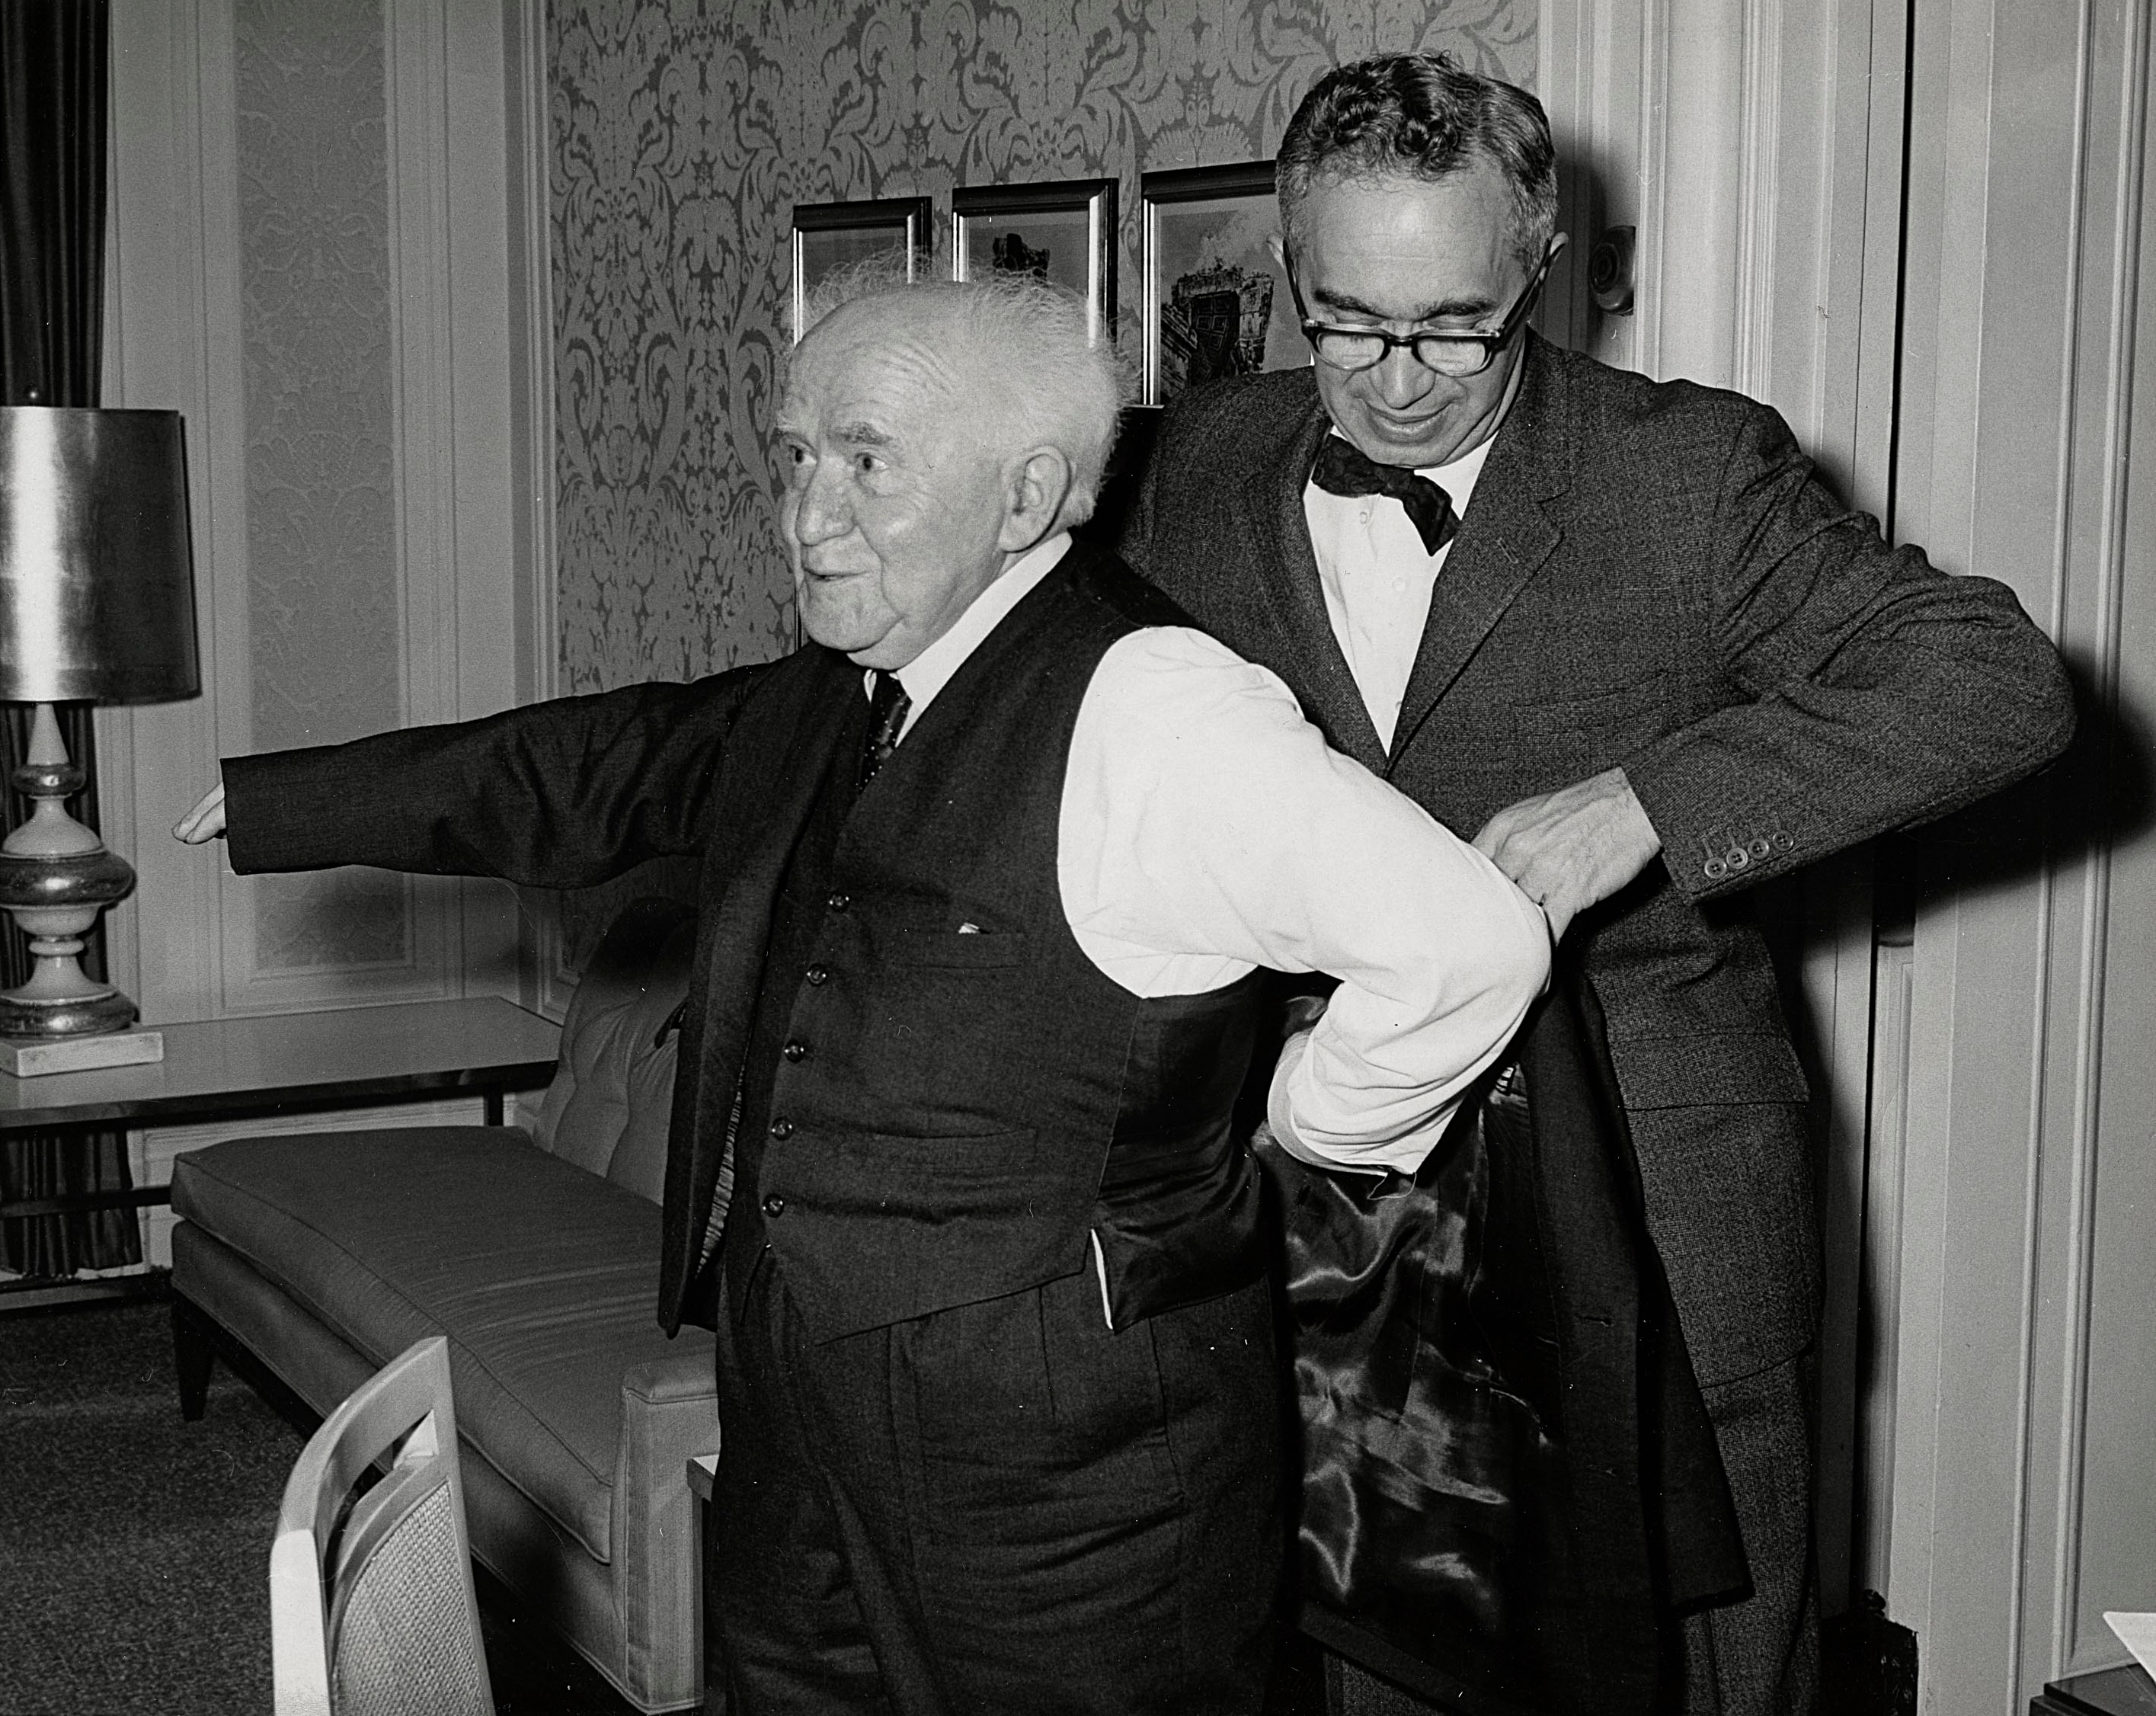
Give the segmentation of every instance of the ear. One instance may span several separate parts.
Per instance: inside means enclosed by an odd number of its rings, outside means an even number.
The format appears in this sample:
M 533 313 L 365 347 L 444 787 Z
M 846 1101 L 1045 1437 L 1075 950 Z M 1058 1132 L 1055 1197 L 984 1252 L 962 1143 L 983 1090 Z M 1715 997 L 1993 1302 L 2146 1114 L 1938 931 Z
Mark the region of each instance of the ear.
M 1069 460 L 1059 449 L 1043 447 L 1034 450 L 1009 470 L 1005 518 L 998 538 L 998 548 L 1008 553 L 1020 553 L 1040 543 L 1053 532 L 1070 491 L 1073 474 Z

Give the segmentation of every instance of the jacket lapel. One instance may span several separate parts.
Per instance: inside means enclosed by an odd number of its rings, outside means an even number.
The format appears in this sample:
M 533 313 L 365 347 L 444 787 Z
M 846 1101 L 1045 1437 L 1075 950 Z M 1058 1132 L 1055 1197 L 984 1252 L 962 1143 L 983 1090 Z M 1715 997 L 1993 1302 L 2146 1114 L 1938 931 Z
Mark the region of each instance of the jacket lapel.
M 721 790 L 724 816 L 720 840 L 705 859 L 705 885 L 700 932 L 706 954 L 702 967 L 711 985 L 699 1023 L 707 1035 L 699 1064 L 721 1066 L 730 1076 L 752 1014 L 764 948 L 779 887 L 843 735 L 855 729 L 864 697 L 860 669 L 832 651 L 811 645 L 785 665 L 783 691 L 759 706 L 753 725 L 745 717 L 733 742 Z
M 811 644 L 777 668 L 739 721 L 720 760 L 720 835 L 704 858 L 696 958 L 682 1015 L 666 1175 L 661 1267 L 660 1316 L 670 1330 L 683 1317 L 711 1315 L 711 1308 L 689 1305 L 722 1170 L 730 1167 L 736 1096 L 778 891 L 834 753 L 845 734 L 860 730 L 847 718 L 863 694 L 860 670 L 835 653 Z
M 1390 758 L 1397 763 L 1419 727 L 1520 592 L 1547 562 L 1562 537 L 1543 503 L 1570 488 L 1573 453 L 1568 426 L 1558 406 L 1556 367 L 1541 342 L 1532 334 L 1520 390 L 1496 439 L 1433 593 L 1421 644 L 1404 692 Z
M 1260 489 L 1242 516 L 1271 526 L 1252 547 L 1252 555 L 1276 624 L 1301 670 L 1296 687 L 1308 706 L 1305 712 L 1340 748 L 1378 773 L 1385 768 L 1384 751 L 1331 624 L 1303 504 L 1304 490 L 1320 444 L 1329 429 L 1329 418 L 1313 393 L 1309 412 L 1277 464 L 1252 470 L 1250 480 Z

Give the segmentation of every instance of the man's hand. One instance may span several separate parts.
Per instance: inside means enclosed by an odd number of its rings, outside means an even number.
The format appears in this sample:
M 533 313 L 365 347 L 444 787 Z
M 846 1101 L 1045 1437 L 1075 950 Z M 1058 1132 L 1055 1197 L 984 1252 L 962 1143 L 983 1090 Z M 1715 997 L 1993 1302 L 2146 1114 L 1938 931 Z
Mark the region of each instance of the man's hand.
M 221 782 L 188 812 L 173 828 L 174 836 L 185 843 L 200 845 L 226 835 L 225 789 Z
M 1553 939 L 1561 938 L 1574 915 L 1620 890 L 1640 873 L 1661 850 L 1661 841 L 1620 768 L 1613 768 L 1573 785 L 1514 804 L 1492 817 L 1471 842 L 1543 908 L 1548 918 Z

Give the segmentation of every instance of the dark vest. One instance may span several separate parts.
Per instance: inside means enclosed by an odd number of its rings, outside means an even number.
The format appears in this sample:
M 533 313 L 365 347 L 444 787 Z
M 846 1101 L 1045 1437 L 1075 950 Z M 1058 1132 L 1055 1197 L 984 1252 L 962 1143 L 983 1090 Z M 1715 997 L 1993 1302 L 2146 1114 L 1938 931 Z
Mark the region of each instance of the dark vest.
M 1139 626 L 1180 617 L 1123 569 L 1074 552 L 997 627 L 920 717 L 876 778 L 857 794 L 853 785 L 864 722 L 855 710 L 831 725 L 820 786 L 780 882 L 742 1067 L 732 1199 L 721 1256 L 736 1311 L 767 1245 L 815 1337 L 824 1339 L 1024 1289 L 1091 1268 L 1098 1238 L 1115 1326 L 1245 1284 L 1263 1271 L 1257 1175 L 1229 1124 L 1260 1013 L 1259 974 L 1206 994 L 1141 999 L 1101 974 L 1075 942 L 1064 915 L 1057 868 L 1060 804 L 1070 740 L 1086 689 L 1107 648 Z M 753 757 L 767 740 L 747 712 L 730 746 Z M 856 670 L 837 677 L 841 696 L 862 698 Z M 753 814 L 755 782 L 744 776 L 742 814 Z

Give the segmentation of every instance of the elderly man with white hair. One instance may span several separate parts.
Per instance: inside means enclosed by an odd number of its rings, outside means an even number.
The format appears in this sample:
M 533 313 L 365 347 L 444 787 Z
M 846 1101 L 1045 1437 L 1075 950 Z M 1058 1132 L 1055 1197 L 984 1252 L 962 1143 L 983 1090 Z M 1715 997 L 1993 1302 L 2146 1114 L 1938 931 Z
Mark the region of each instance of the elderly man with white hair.
M 1209 640 L 1114 558 L 1070 537 L 1091 507 L 1119 408 L 1120 372 L 1068 295 L 1024 281 L 873 287 L 818 320 L 795 352 L 778 419 L 784 535 L 809 644 L 783 660 L 685 685 L 646 685 L 338 747 L 227 761 L 223 784 L 175 831 L 197 841 L 224 831 L 242 871 L 359 863 L 578 886 L 662 853 L 700 858 L 702 905 L 672 1121 L 659 1317 L 716 1324 L 722 1442 L 708 1566 L 714 1699 L 734 1712 L 1256 1712 L 1282 1555 L 1272 1313 L 1256 1171 L 1230 1123 L 1260 1022 L 1261 968 L 1334 974 L 1341 984 L 1322 1020 L 1283 1056 L 1269 1095 L 1275 1136 L 1306 1159 L 1353 1169 L 1440 1129 L 1525 1014 L 1548 970 L 1543 918 L 1487 861 L 1322 740 L 1278 681 Z

